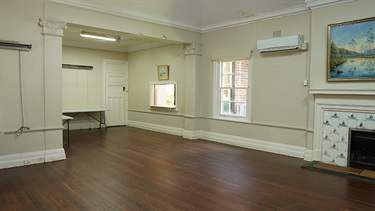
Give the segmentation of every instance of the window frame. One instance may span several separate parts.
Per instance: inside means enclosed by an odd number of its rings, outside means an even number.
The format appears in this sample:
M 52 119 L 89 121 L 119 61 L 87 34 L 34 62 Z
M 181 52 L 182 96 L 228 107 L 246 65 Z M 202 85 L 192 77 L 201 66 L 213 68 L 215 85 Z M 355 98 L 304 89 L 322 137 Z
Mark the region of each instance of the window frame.
M 213 60 L 213 72 L 214 76 L 213 77 L 214 81 L 213 96 L 214 97 L 213 102 L 213 114 L 214 118 L 228 120 L 232 121 L 251 122 L 251 87 L 252 83 L 251 72 L 251 58 L 246 57 L 244 58 L 222 59 Z M 222 114 L 221 109 L 221 105 L 222 101 L 221 96 L 221 90 L 226 87 L 221 87 L 221 80 L 223 75 L 222 70 L 222 63 L 225 62 L 239 61 L 242 60 L 248 60 L 248 70 L 247 75 L 248 83 L 247 87 L 242 88 L 240 87 L 236 89 L 238 90 L 242 89 L 246 90 L 246 114 L 245 116 L 226 114 Z M 229 89 L 236 90 L 232 85 Z
M 177 81 L 155 81 L 149 83 L 149 108 L 152 110 L 175 111 L 178 111 L 177 102 Z M 175 102 L 173 106 L 167 106 L 155 105 L 155 86 L 158 85 L 170 85 L 168 84 L 173 84 L 174 86 L 174 102 Z

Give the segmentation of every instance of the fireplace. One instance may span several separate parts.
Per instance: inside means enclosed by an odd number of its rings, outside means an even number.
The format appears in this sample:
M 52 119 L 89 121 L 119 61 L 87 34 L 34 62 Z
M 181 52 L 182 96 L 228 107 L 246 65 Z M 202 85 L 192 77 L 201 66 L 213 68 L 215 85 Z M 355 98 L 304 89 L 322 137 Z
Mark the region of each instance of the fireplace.
M 375 90 L 334 90 L 312 89 L 308 92 L 314 95 L 315 100 L 313 149 L 311 153 L 312 159 L 320 162 L 346 167 L 350 166 L 350 157 L 359 153 L 353 153 L 349 151 L 356 146 L 351 148 L 349 138 L 350 129 L 360 131 L 372 131 L 369 137 L 375 136 L 373 132 L 375 129 L 375 104 L 374 102 Z M 367 150 L 371 147 L 365 146 L 364 148 Z M 361 153 L 368 153 L 365 151 Z
M 375 130 L 364 129 L 350 128 L 349 131 L 349 151 L 348 166 L 356 168 L 363 169 L 375 170 Z

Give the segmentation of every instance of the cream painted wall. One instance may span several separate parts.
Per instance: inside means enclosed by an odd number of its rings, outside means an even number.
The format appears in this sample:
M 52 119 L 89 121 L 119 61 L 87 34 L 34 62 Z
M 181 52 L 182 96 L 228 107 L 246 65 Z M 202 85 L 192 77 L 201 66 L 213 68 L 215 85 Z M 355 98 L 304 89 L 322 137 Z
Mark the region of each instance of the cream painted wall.
M 337 23 L 372 17 L 375 15 L 375 0 L 359 0 L 352 2 L 328 7 L 312 9 L 311 14 L 311 45 L 310 50 L 311 54 L 311 58 L 309 70 L 310 84 L 310 89 L 346 89 L 350 90 L 367 89 L 375 89 L 375 82 L 327 82 L 326 72 L 327 58 L 327 26 L 333 23 Z M 308 127 L 310 131 L 314 130 L 314 99 L 312 95 L 309 96 Z M 308 138 L 306 145 L 308 149 L 313 149 L 313 136 L 310 132 Z
M 326 82 L 327 45 L 327 28 L 328 24 L 337 23 L 361 19 L 375 16 L 375 0 L 359 0 L 353 2 L 324 8 L 320 8 L 312 10 L 312 21 L 311 28 L 313 33 L 311 39 L 312 43 L 311 52 L 311 82 L 310 84 L 311 88 L 336 89 L 375 89 L 375 82 Z
M 149 83 L 152 82 L 158 81 L 157 68 L 158 65 L 169 65 L 170 70 L 169 77 L 169 81 L 177 81 L 177 100 L 178 112 L 171 112 L 177 114 L 184 114 L 184 103 L 185 83 L 184 79 L 185 69 L 185 58 L 183 45 L 170 45 L 161 47 L 129 53 L 128 57 L 129 61 L 129 110 L 142 111 L 149 111 Z
M 65 64 L 72 64 L 93 66 L 93 70 L 62 69 L 62 106 L 63 110 L 68 109 L 102 108 L 105 108 L 104 93 L 104 85 L 105 81 L 104 78 L 103 61 L 107 59 L 127 61 L 127 54 L 125 53 L 109 51 L 97 50 L 73 47 L 63 46 L 62 55 L 62 62 Z
M 65 159 L 65 153 L 62 146 L 61 105 L 61 74 L 59 66 L 61 63 L 61 45 L 62 41 L 61 37 L 56 36 L 42 35 L 42 29 L 38 24 L 39 18 L 44 17 L 44 3 L 39 1 L 0 1 L 0 39 L 5 40 L 12 40 L 28 44 L 32 44 L 32 49 L 28 52 L 21 52 L 21 60 L 19 59 L 18 51 L 12 50 L 0 49 L 0 130 L 6 133 L 0 137 L 0 168 L 4 168 L 9 167 Z M 22 70 L 23 97 L 24 111 L 24 125 L 30 128 L 29 130 L 25 129 L 23 133 L 19 136 L 15 136 L 15 131 L 22 126 L 19 86 L 19 60 L 21 62 Z
M 207 88 L 202 90 L 201 103 L 202 116 L 208 118 L 205 123 L 201 122 L 202 130 L 215 132 L 226 131 L 225 134 L 235 135 L 248 138 L 305 147 L 308 151 L 312 149 L 313 131 L 314 101 L 313 96 L 308 94 L 308 88 L 345 89 L 375 89 L 375 83 L 369 82 L 326 83 L 327 24 L 347 21 L 375 16 L 375 0 L 360 0 L 349 3 L 341 4 L 328 7 L 312 9 L 310 13 L 296 15 L 264 21 L 237 27 L 215 31 L 203 34 L 204 53 L 202 57 L 202 64 L 201 85 Z M 254 51 L 252 59 L 252 123 L 243 124 L 239 123 L 216 121 L 212 119 L 212 74 L 211 56 L 219 52 L 243 49 L 256 49 L 256 40 L 272 37 L 273 30 L 281 30 L 282 36 L 294 34 L 303 34 L 309 43 L 310 48 L 308 52 L 262 56 Z M 309 79 L 309 87 L 302 86 L 303 79 Z
M 200 124 L 201 126 L 200 130 L 207 131 L 211 133 L 217 133 L 223 135 L 227 135 L 244 138 L 249 142 L 254 140 L 259 141 L 263 141 L 273 143 L 277 143 L 304 148 L 307 134 L 303 128 L 289 128 L 278 126 L 266 125 L 251 123 L 246 123 L 229 121 L 217 120 L 209 118 L 202 118 Z
M 137 127 L 141 127 L 142 129 L 142 125 L 150 125 L 155 128 L 155 131 L 162 132 L 159 127 L 170 127 L 174 129 L 170 131 L 181 130 L 185 127 L 184 126 L 185 121 L 182 115 L 170 114 L 163 112 L 152 112 L 148 111 L 146 112 L 142 112 L 134 110 L 129 110 L 129 118 L 130 126 L 134 126 L 133 122 L 137 122 Z M 172 134 L 178 135 L 182 135 L 180 133 L 172 132 Z M 150 128 L 146 126 L 145 129 L 150 129 Z M 156 125 L 157 127 L 154 126 Z
M 202 38 L 203 47 L 201 61 L 201 67 L 199 81 L 200 85 L 200 115 L 194 118 L 194 122 L 199 126 L 194 129 L 207 133 L 211 133 L 245 138 L 248 141 L 257 140 L 294 147 L 300 147 L 308 151 L 312 149 L 313 132 L 314 100 L 313 96 L 308 93 L 309 88 L 320 88 L 325 84 L 325 60 L 326 46 L 325 42 L 326 36 L 326 26 L 330 23 L 329 19 L 337 19 L 333 22 L 345 21 L 350 20 L 336 17 L 346 17 L 345 11 L 353 11 L 355 15 L 351 14 L 355 19 L 368 17 L 374 14 L 374 1 L 358 1 L 346 4 L 341 4 L 324 8 L 313 9 L 309 12 L 273 19 L 267 20 L 225 29 L 203 33 Z M 252 91 L 251 95 L 251 108 L 252 116 L 251 121 L 246 123 L 218 120 L 214 118 L 213 109 L 213 84 L 212 57 L 219 55 L 230 55 L 234 52 L 249 52 L 255 50 L 252 55 L 251 84 Z M 297 34 L 302 34 L 309 45 L 309 50 L 305 52 L 284 53 L 268 55 L 260 55 L 256 50 L 256 40 L 271 38 L 274 30 L 281 30 L 282 36 Z M 167 131 L 182 127 L 167 121 L 169 117 L 147 112 L 147 97 L 133 94 L 129 99 L 143 98 L 137 99 L 131 107 L 135 110 L 139 109 L 145 112 L 141 114 L 135 112 L 130 113 L 131 120 L 140 122 L 153 125 L 168 126 Z M 373 89 L 374 83 L 365 82 L 361 83 L 350 83 L 352 89 L 364 88 Z M 129 61 L 132 66 L 147 66 L 141 62 L 132 63 L 134 57 L 129 56 Z M 182 126 L 186 121 L 186 117 L 181 111 Z M 141 60 L 145 53 L 145 51 L 137 55 L 137 60 Z M 309 79 L 309 86 L 303 86 L 303 80 Z M 146 83 L 149 79 L 137 81 L 137 84 Z M 145 87 L 144 90 L 139 89 L 140 93 L 146 94 L 148 91 Z M 322 71 L 316 71 L 317 66 L 324 67 Z M 340 88 L 341 84 L 333 87 Z
M 212 120 L 206 122 L 205 126 L 209 131 L 216 132 L 269 141 L 297 146 L 305 146 L 306 141 L 305 132 L 307 126 L 308 96 L 308 87 L 304 87 L 302 83 L 307 77 L 307 69 L 309 56 L 309 52 L 277 53 L 279 54 L 260 55 L 256 50 L 256 41 L 260 39 L 265 39 L 272 38 L 273 31 L 281 30 L 282 36 L 298 34 L 304 35 L 306 41 L 310 41 L 310 12 L 301 14 L 263 21 L 236 27 L 211 32 L 203 34 L 203 47 L 201 78 L 202 93 L 201 100 L 201 115 Z M 254 50 L 251 59 L 251 80 L 250 84 L 251 88 L 251 124 L 234 123 L 213 120 L 214 116 L 212 109 L 213 105 L 213 77 L 212 56 L 219 53 L 226 54 L 224 53 L 237 50 L 248 51 Z M 275 134 L 275 128 L 279 131 Z
M 161 127 L 173 127 L 181 129 L 184 127 L 184 120 L 182 116 L 185 111 L 185 70 L 185 57 L 183 45 L 170 45 L 161 47 L 129 53 L 128 57 L 129 61 L 129 102 L 128 106 L 129 114 L 129 122 L 131 126 L 133 121 L 141 123 L 158 125 Z M 151 111 L 149 107 L 149 83 L 158 81 L 157 68 L 158 65 L 169 65 L 169 81 L 177 81 L 177 103 L 178 111 L 167 112 L 159 111 Z
M 43 9 L 42 4 L 35 4 L 29 3 L 24 7 L 18 8 L 19 5 L 1 1 L 0 37 L 4 40 L 13 40 L 33 45 L 31 51 L 27 52 L 22 51 L 21 54 L 23 80 L 24 102 L 26 105 L 26 111 L 25 113 L 28 125 L 32 127 L 41 127 L 43 124 L 43 110 L 44 98 L 42 94 L 43 90 L 44 79 L 43 64 L 41 58 L 43 58 L 43 38 L 41 35 L 41 29 L 37 24 L 38 19 L 42 14 Z M 19 58 L 18 51 L 1 49 L 1 90 L 2 102 L 1 130 L 12 130 L 17 129 L 21 125 L 19 86 L 19 64 L 18 66 Z M 34 24 L 22 20 L 24 19 L 32 19 L 33 17 L 35 20 Z M 28 15 L 27 10 L 33 11 L 32 15 Z M 17 27 L 14 26 L 14 22 L 17 22 Z M 23 36 L 26 32 L 29 36 Z M 8 20 L 14 20 L 12 22 Z

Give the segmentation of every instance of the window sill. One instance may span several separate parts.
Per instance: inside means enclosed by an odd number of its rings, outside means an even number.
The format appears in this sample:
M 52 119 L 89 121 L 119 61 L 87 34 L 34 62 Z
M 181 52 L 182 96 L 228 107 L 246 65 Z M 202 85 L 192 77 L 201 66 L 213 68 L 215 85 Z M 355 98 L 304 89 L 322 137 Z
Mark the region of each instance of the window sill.
M 178 108 L 175 106 L 169 106 L 171 107 L 163 106 L 150 106 L 150 110 L 161 111 L 176 112 L 178 111 Z
M 221 116 L 217 116 L 216 119 L 223 120 L 231 121 L 236 122 L 249 122 L 248 118 L 246 117 L 233 116 L 219 115 Z

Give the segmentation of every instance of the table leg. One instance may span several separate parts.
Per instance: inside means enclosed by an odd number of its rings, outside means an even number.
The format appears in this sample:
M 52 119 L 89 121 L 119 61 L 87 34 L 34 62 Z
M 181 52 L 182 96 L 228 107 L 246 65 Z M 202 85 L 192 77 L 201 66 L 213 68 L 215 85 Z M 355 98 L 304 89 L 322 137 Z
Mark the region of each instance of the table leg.
M 107 131 L 107 127 L 105 117 L 105 111 L 103 111 L 104 113 L 103 112 L 104 124 L 105 128 Z
M 68 147 L 70 143 L 69 144 L 70 140 L 70 130 L 69 121 L 70 123 L 69 118 L 67 124 L 68 122 Z
M 100 113 L 100 117 L 99 126 L 101 132 L 102 119 L 102 111 L 98 112 Z

